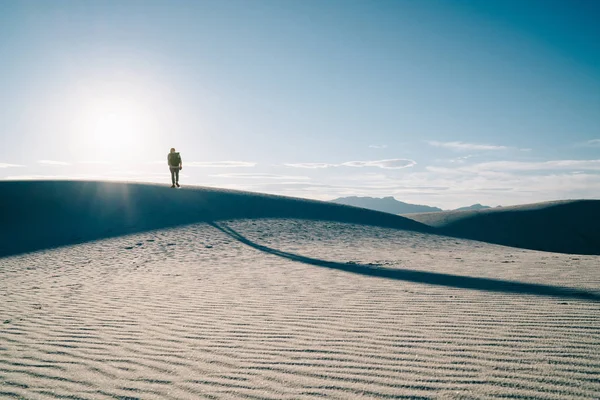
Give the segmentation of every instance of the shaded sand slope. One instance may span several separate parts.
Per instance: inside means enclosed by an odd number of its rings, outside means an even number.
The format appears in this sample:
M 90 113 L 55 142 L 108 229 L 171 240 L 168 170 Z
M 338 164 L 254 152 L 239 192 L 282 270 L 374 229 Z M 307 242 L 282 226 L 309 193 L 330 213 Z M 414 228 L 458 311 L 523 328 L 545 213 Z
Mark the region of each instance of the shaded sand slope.
M 15 254 L 113 236 L 204 221 L 244 218 L 293 218 L 336 221 L 427 232 L 432 231 L 430 227 L 403 217 L 392 217 L 384 213 L 324 202 L 210 188 L 186 188 L 177 190 L 161 185 L 111 182 L 59 181 L 37 181 L 15 182 L 0 182 L 0 219 L 2 226 L 0 233 L 0 256 Z
M 195 224 L 122 236 L 0 259 L 0 398 L 51 399 L 366 399 L 597 399 L 600 389 L 600 280 L 599 257 L 544 253 L 404 230 L 334 222 L 291 219 L 248 219 Z
M 600 255 L 600 200 L 575 200 L 571 201 L 560 201 L 473 211 L 450 211 L 433 213 L 411 214 L 405 216 L 431 226 L 440 234 L 482 241 L 514 247 L 562 253 Z

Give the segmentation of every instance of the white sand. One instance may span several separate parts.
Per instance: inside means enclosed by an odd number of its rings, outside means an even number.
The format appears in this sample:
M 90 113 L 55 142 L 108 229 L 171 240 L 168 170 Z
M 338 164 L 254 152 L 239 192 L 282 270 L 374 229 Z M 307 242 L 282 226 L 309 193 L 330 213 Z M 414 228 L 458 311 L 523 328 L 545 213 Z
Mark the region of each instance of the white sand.
M 0 397 L 36 399 L 177 399 L 214 398 L 289 399 L 316 398 L 428 398 L 457 399 L 502 398 L 531 399 L 600 398 L 600 304 L 599 300 L 459 288 L 370 276 L 290 260 L 249 246 L 208 224 L 201 223 L 184 227 L 146 232 L 83 244 L 0 258 L 0 345 Z M 404 269 L 577 288 L 600 295 L 600 258 L 531 251 L 419 233 L 339 223 L 296 220 L 241 220 L 220 222 L 255 243 L 276 250 L 322 260 L 334 261 L 366 271 L 375 263 L 381 268 Z

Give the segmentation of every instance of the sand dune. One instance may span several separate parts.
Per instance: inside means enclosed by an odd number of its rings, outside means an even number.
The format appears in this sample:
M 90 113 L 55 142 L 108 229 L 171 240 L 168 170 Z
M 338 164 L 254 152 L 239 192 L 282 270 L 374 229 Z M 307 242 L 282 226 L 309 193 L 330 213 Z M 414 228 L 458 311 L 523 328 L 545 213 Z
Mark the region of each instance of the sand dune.
M 9 229 L 0 231 L 0 256 L 4 256 L 120 235 L 205 221 L 246 218 L 292 218 L 333 221 L 433 233 L 528 249 L 575 254 L 600 255 L 600 200 L 563 201 L 474 211 L 453 211 L 395 216 L 375 211 L 324 202 L 229 190 L 197 187 L 173 190 L 162 185 L 106 182 L 63 181 L 0 182 L 0 218 Z
M 437 213 L 409 214 L 407 217 L 434 227 L 437 233 L 447 235 L 515 247 L 561 253 L 600 255 L 600 200 L 572 200 L 541 203 L 527 205 L 472 211 L 449 211 Z
M 229 190 L 193 187 L 176 190 L 163 185 L 109 182 L 63 181 L 38 181 L 16 182 L 0 182 L 0 218 L 5 228 L 0 233 L 0 256 L 3 256 L 119 235 L 187 224 L 203 221 L 214 221 L 243 218 L 295 218 L 344 222 L 425 232 L 432 231 L 430 227 L 403 217 L 392 217 L 384 213 L 324 202 Z
M 210 189 L 176 190 L 156 186 L 73 182 L 34 182 L 2 186 L 2 240 L 22 246 L 0 258 L 0 398 L 65 399 L 311 399 L 318 398 L 353 399 L 405 398 L 410 399 L 468 399 L 491 398 L 534 399 L 597 398 L 600 391 L 600 274 L 598 255 L 577 256 L 520 249 L 432 234 L 433 228 L 385 214 L 315 202 Z M 13 205 L 14 215 L 5 213 L 5 204 Z

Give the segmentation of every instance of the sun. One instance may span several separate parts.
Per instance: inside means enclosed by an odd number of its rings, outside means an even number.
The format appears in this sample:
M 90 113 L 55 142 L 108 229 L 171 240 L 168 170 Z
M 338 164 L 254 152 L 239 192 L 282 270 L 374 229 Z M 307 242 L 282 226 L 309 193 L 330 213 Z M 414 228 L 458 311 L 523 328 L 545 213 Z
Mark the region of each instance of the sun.
M 88 129 L 88 139 L 92 145 L 111 150 L 115 150 L 120 147 L 127 146 L 132 142 L 140 135 L 139 128 L 140 123 L 136 120 L 136 116 L 129 110 L 126 109 L 121 111 L 117 110 L 108 110 L 98 113 L 94 117 L 90 124 L 90 129 Z
M 130 160 L 142 155 L 151 142 L 149 124 L 152 119 L 151 113 L 145 110 L 133 99 L 114 97 L 110 98 L 95 99 L 84 106 L 76 117 L 75 142 L 78 154 L 85 158 L 101 161 L 118 162 Z

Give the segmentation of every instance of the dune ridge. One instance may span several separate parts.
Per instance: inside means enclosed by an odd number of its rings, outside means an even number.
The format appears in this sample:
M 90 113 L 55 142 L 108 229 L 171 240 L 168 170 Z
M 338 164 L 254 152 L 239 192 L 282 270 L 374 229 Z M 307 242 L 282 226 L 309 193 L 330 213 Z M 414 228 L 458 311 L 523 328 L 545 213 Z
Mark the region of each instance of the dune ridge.
M 120 235 L 194 223 L 247 218 L 294 218 L 352 223 L 443 235 L 527 249 L 573 254 L 600 255 L 600 200 L 583 200 L 563 201 L 471 211 L 455 211 L 415 214 L 397 216 L 381 212 L 327 202 L 204 187 L 190 187 L 179 190 L 169 189 L 166 185 L 95 181 L 0 181 L 0 219 L 7 228 L 0 230 L 0 257 Z
M 433 228 L 409 219 L 380 212 L 313 200 L 308 200 L 279 196 L 203 187 L 188 187 L 180 190 L 170 189 L 166 185 L 96 181 L 0 181 L 0 219 L 4 227 L 0 233 L 0 257 L 125 234 L 207 221 L 247 218 L 295 218 L 344 222 L 424 232 L 431 232 Z

